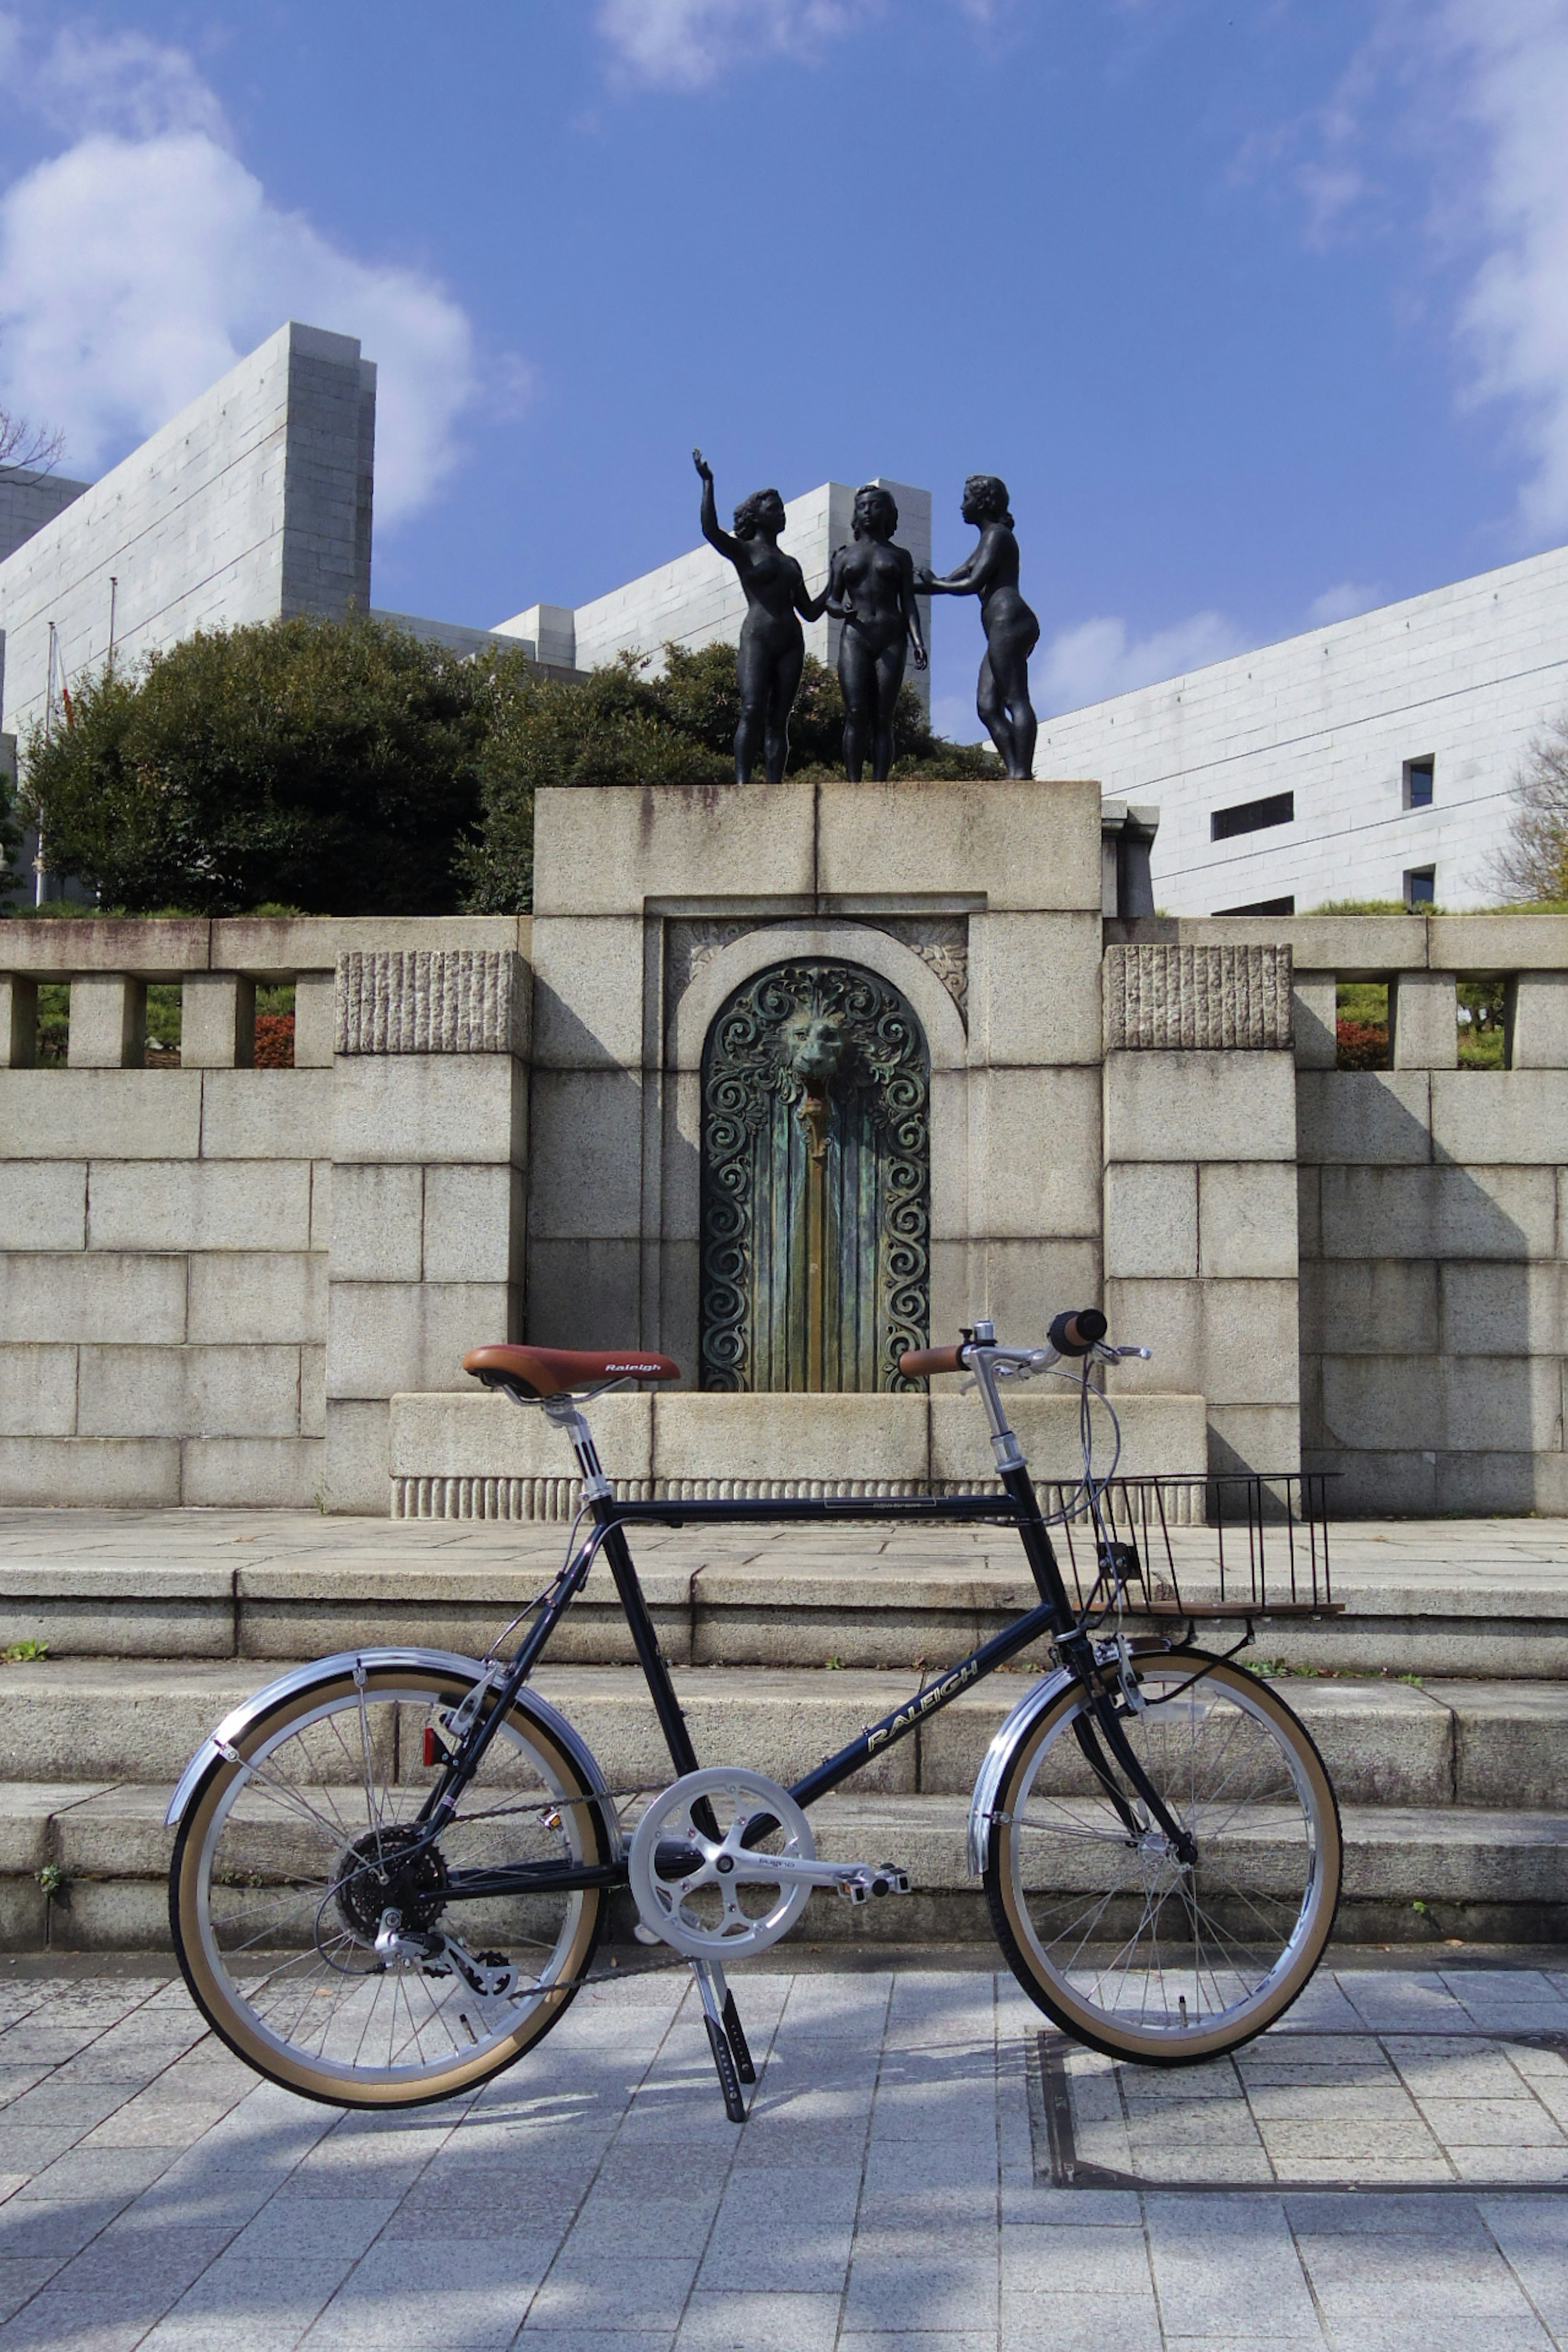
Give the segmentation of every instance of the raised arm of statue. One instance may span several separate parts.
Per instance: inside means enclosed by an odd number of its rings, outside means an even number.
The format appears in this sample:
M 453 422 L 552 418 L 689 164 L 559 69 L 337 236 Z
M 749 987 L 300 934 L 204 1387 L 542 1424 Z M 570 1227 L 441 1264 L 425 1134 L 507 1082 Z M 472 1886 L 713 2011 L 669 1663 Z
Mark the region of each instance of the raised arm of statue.
M 741 561 L 741 542 L 721 529 L 718 521 L 713 475 L 700 449 L 693 449 L 694 466 L 703 484 L 700 517 L 703 537 L 732 563 Z

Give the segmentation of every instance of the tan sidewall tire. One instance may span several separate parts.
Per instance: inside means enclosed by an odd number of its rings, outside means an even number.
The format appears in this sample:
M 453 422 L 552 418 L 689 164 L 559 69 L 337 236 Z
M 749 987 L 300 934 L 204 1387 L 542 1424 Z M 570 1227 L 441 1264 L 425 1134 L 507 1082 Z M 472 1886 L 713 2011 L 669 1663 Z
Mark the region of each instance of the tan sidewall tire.
M 1161 1668 L 1195 1674 L 1207 1665 L 1206 1679 L 1245 1695 L 1280 1728 L 1302 1765 L 1318 1808 L 1321 1841 L 1312 1919 L 1300 1952 L 1268 1997 L 1237 2023 L 1194 2034 L 1172 2047 L 1165 2038 L 1121 2033 L 1100 2011 L 1079 2004 L 1057 1979 L 1042 1977 L 1030 1929 L 1022 1916 L 1014 1883 L 1011 1823 L 994 1819 L 988 1840 L 984 1884 L 994 1924 L 1012 1971 L 1037 2004 L 1072 2037 L 1112 2055 L 1156 2064 L 1193 2063 L 1243 2045 L 1283 2016 L 1310 1980 L 1332 1931 L 1342 1874 L 1342 1841 L 1336 1797 L 1319 1752 L 1305 1727 L 1266 1683 L 1231 1665 L 1209 1662 L 1202 1653 L 1173 1653 L 1156 1661 Z M 1015 1796 L 1047 1737 L 1062 1723 L 1079 1694 L 1068 1688 L 1025 1733 L 1001 1778 L 994 1804 L 999 1815 L 1012 1812 Z
M 236 2007 L 227 1988 L 210 1966 L 200 1916 L 200 1855 L 218 1802 L 231 1785 L 237 1767 L 220 1760 L 193 1797 L 181 1825 L 171 1865 L 171 1920 L 177 1956 L 190 1993 L 208 2022 L 228 2047 L 262 2075 L 302 2095 L 331 2105 L 358 2107 L 414 2106 L 443 2099 L 503 2071 L 524 2054 L 563 2016 L 592 1958 L 603 1923 L 605 1889 L 584 1889 L 574 1936 L 562 1963 L 562 1986 L 541 1996 L 514 2036 L 414 2086 L 372 2085 L 287 2058 L 256 2032 L 247 2011 Z M 352 1676 L 337 1673 L 290 1696 L 249 1727 L 236 1749 L 245 1759 L 339 1689 L 353 1692 Z M 531 1712 L 523 1694 L 509 1713 L 566 1795 L 586 1792 L 579 1768 Z M 472 1687 L 472 1680 L 435 1667 L 371 1667 L 366 1686 L 385 1689 L 416 1685 L 457 1702 Z M 597 1806 L 584 1806 L 584 1857 L 595 1863 L 609 1859 L 604 1825 Z

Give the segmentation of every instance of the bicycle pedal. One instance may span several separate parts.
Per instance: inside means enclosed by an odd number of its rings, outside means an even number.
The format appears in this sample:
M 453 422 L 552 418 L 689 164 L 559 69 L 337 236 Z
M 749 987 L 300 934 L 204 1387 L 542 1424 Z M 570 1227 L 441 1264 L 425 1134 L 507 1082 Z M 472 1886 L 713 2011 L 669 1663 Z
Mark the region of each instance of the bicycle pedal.
M 869 1899 L 884 1897 L 890 1894 L 908 1894 L 910 1890 L 908 1874 L 892 1864 L 854 1865 L 839 1883 L 839 1891 L 851 1904 L 861 1905 Z

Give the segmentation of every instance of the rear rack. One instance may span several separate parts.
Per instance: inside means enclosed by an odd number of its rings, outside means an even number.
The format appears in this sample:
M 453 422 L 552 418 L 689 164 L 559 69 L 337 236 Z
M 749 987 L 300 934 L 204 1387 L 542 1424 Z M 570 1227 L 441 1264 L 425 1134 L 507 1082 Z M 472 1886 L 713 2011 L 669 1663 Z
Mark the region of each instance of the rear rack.
M 1100 1547 L 1082 1505 L 1081 1488 L 1067 1482 L 1038 1484 L 1040 1501 L 1049 1516 L 1060 1515 L 1064 1575 L 1080 1612 L 1089 1606 L 1098 1579 L 1100 1604 L 1113 1599 L 1115 1581 L 1122 1582 L 1127 1608 L 1136 1614 L 1179 1620 L 1341 1613 L 1331 1593 L 1326 1500 L 1326 1481 L 1339 1473 L 1317 1472 L 1112 1479 L 1100 1493 Z

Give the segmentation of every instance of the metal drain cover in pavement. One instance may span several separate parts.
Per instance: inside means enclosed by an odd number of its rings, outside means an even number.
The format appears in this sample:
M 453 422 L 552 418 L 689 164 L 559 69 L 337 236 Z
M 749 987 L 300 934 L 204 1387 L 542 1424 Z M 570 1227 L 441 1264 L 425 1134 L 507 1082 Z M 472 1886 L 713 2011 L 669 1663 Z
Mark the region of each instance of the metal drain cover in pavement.
M 1026 2054 L 1036 2185 L 1074 2189 L 1334 2189 L 1506 2191 L 1568 2189 L 1568 2034 L 1276 2031 L 1224 2059 L 1173 2068 L 1123 2064 L 1048 2030 L 1027 2038 Z

